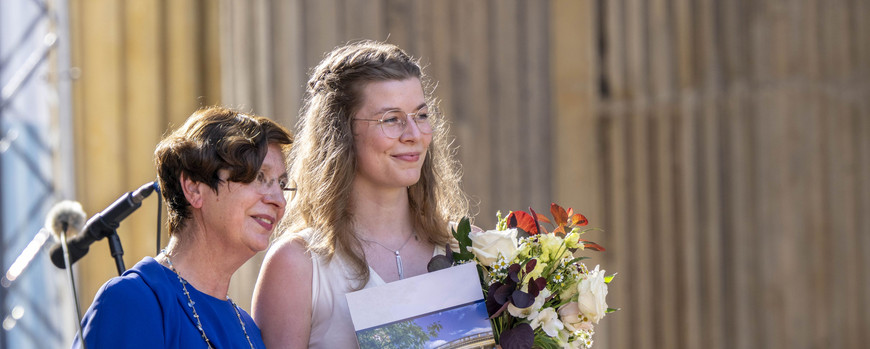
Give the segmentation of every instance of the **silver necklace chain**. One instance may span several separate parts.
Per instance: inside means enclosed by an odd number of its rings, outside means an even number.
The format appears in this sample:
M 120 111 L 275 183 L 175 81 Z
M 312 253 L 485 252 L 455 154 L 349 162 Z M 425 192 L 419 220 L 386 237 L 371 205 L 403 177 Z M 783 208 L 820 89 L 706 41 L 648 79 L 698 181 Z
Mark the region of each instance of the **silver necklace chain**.
M 394 253 L 396 260 L 397 267 L 399 279 L 404 279 L 404 273 L 400 251 L 410 240 L 412 236 L 416 236 L 416 234 L 412 232 L 398 249 L 394 250 L 376 241 L 359 238 L 361 240 L 368 243 L 373 243 L 378 245 L 389 251 Z
M 165 257 L 169 266 L 170 270 L 174 272 L 178 278 L 182 286 L 183 291 L 188 300 L 188 305 L 191 309 L 197 323 L 197 327 L 202 337 L 210 349 L 214 348 L 211 343 L 205 332 L 198 314 L 194 306 L 195 303 L 192 299 L 189 292 L 186 287 L 187 281 L 183 279 L 175 268 L 170 258 L 170 256 L 165 249 L 160 251 Z M 245 325 L 241 318 L 238 307 L 228 295 L 227 300 L 231 303 L 241 327 L 251 349 L 255 349 L 246 330 Z

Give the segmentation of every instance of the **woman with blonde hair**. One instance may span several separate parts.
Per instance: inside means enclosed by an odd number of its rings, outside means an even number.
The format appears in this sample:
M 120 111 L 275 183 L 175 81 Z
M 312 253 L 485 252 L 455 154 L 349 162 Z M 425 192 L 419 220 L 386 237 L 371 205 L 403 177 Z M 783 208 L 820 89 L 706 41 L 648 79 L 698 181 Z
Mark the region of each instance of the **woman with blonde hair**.
M 296 130 L 296 139 L 290 155 L 290 177 L 296 184 L 297 192 L 289 204 L 286 225 L 266 256 L 254 293 L 253 317 L 262 329 L 265 345 L 286 348 L 356 348 L 356 339 L 345 297 L 346 293 L 425 273 L 428 262 L 449 240 L 448 223 L 467 215 L 467 201 L 459 186 L 460 177 L 457 164 L 451 157 L 445 122 L 438 116 L 435 102 L 427 89 L 428 83 L 418 62 L 395 45 L 371 41 L 363 41 L 336 47 L 314 69 L 308 82 L 305 104 Z

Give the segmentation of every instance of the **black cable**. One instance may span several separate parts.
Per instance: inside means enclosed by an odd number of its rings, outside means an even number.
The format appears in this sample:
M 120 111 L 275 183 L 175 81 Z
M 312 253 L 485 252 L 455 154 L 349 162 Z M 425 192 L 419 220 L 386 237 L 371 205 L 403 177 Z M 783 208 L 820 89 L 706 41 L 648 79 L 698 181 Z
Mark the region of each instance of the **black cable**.
M 85 341 L 81 324 L 82 316 L 76 291 L 74 275 L 72 270 L 66 238 L 68 228 L 67 223 L 63 222 L 62 233 L 60 236 L 62 249 L 67 272 L 75 307 L 78 331 L 82 346 L 83 349 L 87 348 Z
M 155 188 L 158 195 L 157 200 L 158 210 L 157 214 L 156 245 L 156 251 L 155 256 L 159 255 L 161 250 L 161 235 L 162 219 L 161 220 L 162 213 L 162 195 L 160 192 L 160 188 L 156 181 L 155 184 Z

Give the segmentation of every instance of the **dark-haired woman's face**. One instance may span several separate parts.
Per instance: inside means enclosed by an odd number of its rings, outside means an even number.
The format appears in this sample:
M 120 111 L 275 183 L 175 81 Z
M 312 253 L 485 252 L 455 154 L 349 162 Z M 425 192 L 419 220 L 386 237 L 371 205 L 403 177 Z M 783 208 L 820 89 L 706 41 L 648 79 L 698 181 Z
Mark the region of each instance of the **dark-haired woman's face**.
M 371 82 L 363 87 L 363 103 L 354 116 L 353 126 L 357 165 L 354 185 L 358 188 L 403 188 L 414 184 L 419 180 L 423 163 L 432 138 L 431 131 L 425 134 L 408 114 L 415 113 L 427 104 L 420 80 L 416 78 Z M 398 136 L 385 133 L 382 126 L 384 114 L 393 110 L 401 112 L 406 126 Z
M 232 248 L 246 248 L 255 253 L 268 248 L 269 238 L 284 214 L 286 202 L 283 189 L 287 179 L 286 169 L 280 148 L 272 143 L 268 149 L 257 179 L 250 183 L 226 181 L 219 184 L 218 193 L 207 189 L 203 194 L 203 219 L 207 229 L 206 234 L 218 234 Z M 223 179 L 227 174 L 223 171 L 221 175 Z

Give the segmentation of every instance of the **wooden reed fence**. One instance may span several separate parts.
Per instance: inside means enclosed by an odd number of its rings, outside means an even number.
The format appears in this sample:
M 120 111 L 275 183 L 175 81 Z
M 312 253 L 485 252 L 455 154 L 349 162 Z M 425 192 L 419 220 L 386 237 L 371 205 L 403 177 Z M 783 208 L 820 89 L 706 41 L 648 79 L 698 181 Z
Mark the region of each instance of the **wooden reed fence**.
M 201 16 L 194 9 L 213 6 L 207 1 L 160 2 L 165 15 L 170 5 L 189 18 L 220 28 L 221 103 L 247 108 L 293 126 L 300 106 L 307 71 L 332 47 L 356 38 L 382 39 L 399 45 L 425 62 L 456 139 L 466 189 L 477 201 L 476 224 L 492 227 L 495 210 L 546 208 L 551 200 L 578 209 L 606 231 L 589 236 L 609 249 L 591 261 L 619 274 L 610 289 L 609 304 L 623 309 L 605 318 L 597 328 L 597 348 L 863 348 L 870 339 L 870 225 L 870 76 L 870 3 L 857 0 L 733 1 L 691 0 L 581 0 L 521 1 L 326 0 L 260 1 L 222 0 L 218 10 Z M 246 309 L 260 259 L 256 259 L 235 277 L 232 292 Z M 204 92 L 191 90 L 168 97 L 196 104 Z M 171 66 L 183 51 L 166 51 L 155 58 Z M 138 257 L 128 252 L 128 265 L 154 249 L 151 240 Z M 158 67 L 165 77 L 158 85 L 174 83 L 175 76 Z M 215 31 L 199 29 L 192 38 L 211 37 Z M 184 118 L 191 110 L 173 110 L 173 118 Z M 123 173 L 154 175 L 151 168 Z M 95 192 L 95 186 L 81 186 L 79 193 Z M 85 203 L 91 207 L 110 203 L 106 201 Z M 128 10 L 127 19 L 142 14 Z M 142 4 L 128 1 L 127 10 Z M 114 186 L 109 197 L 123 192 Z M 106 279 L 89 279 L 96 286 Z

